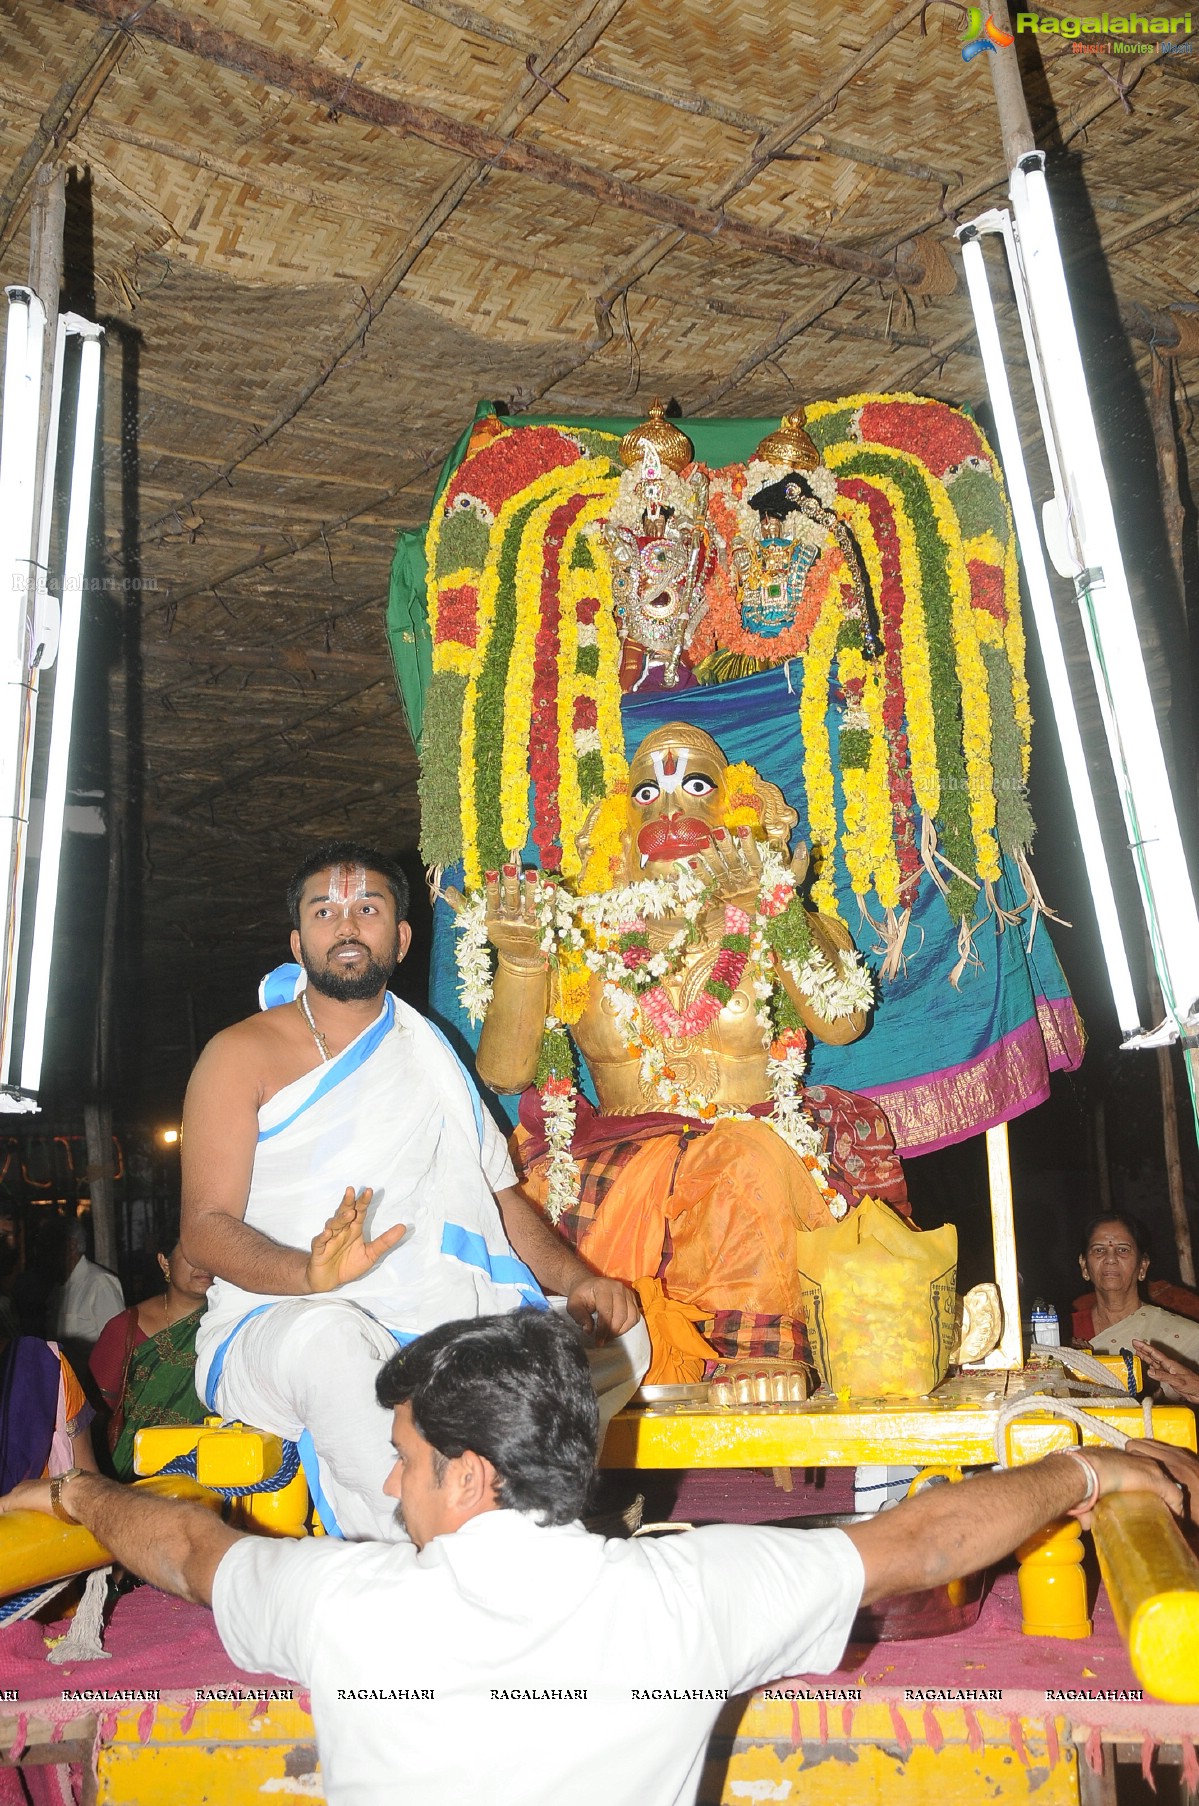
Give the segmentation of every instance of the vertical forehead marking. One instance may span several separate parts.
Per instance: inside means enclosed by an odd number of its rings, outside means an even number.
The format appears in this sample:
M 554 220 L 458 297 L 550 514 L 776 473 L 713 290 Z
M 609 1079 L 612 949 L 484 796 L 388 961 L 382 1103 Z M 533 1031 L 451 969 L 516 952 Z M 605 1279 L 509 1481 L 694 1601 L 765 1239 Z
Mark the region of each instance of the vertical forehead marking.
M 365 896 L 367 891 L 367 873 L 364 865 L 343 863 L 332 867 L 329 876 L 328 899 L 334 905 L 342 906 Z
M 671 759 L 671 769 L 667 768 L 666 762 L 668 755 L 660 751 L 653 751 L 650 756 L 654 771 L 662 793 L 669 795 L 680 789 L 686 774 L 689 762 L 689 749 L 679 748 L 677 756 Z

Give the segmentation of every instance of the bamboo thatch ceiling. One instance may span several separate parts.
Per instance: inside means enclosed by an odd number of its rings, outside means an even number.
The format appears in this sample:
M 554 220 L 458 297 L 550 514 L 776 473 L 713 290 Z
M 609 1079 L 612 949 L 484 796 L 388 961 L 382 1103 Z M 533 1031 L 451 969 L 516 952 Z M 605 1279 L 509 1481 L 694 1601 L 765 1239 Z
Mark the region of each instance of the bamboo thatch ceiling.
M 958 49 L 964 9 L 944 0 L 774 0 L 580 0 L 195 0 L 177 9 L 125 0 L 5 0 L 0 95 L 0 272 L 7 283 L 27 279 L 30 207 L 39 170 L 63 163 L 75 172 L 67 240 L 67 297 L 107 322 L 100 564 L 114 583 L 92 614 L 116 633 L 108 707 L 111 767 L 93 773 L 128 835 L 125 965 L 143 1009 L 124 1085 L 166 1103 L 183 1085 L 193 1043 L 251 1006 L 249 980 L 282 947 L 281 881 L 314 834 L 349 831 L 406 848 L 416 843 L 415 763 L 386 656 L 382 617 L 395 532 L 425 517 L 438 465 L 482 396 L 545 412 L 638 414 L 659 390 L 691 414 L 767 415 L 820 396 L 892 388 L 978 403 L 984 393 L 966 296 L 954 279 L 954 224 L 1003 199 L 1005 167 L 985 55 L 966 65 Z M 1154 494 L 1145 409 L 1153 335 L 1166 351 L 1199 330 L 1199 57 L 1080 56 L 1056 38 L 1019 40 L 1033 127 L 1050 160 L 1068 250 L 1126 482 Z M 1181 438 L 1193 470 L 1198 445 L 1182 382 L 1194 358 L 1172 360 Z

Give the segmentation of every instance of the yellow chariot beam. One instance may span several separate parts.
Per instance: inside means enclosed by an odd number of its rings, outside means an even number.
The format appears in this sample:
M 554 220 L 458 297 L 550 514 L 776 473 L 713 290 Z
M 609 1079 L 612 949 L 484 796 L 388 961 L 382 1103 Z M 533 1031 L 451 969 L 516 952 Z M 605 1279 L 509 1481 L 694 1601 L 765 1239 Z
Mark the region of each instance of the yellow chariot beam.
M 5 1597 L 107 1565 L 113 1557 L 83 1526 L 76 1527 L 34 1511 L 14 1511 L 0 1516 L 0 1597 Z M 191 1479 L 177 1476 L 136 1482 L 137 1487 L 167 1497 L 201 1501 L 219 1512 L 224 1501 Z
M 1139 1682 L 1156 1697 L 1171 1704 L 1199 1705 L 1199 1564 L 1162 1500 L 1150 1494 L 1120 1494 L 1101 1499 L 1095 1510 L 1092 1527 L 1096 1551 L 1118 1629 Z

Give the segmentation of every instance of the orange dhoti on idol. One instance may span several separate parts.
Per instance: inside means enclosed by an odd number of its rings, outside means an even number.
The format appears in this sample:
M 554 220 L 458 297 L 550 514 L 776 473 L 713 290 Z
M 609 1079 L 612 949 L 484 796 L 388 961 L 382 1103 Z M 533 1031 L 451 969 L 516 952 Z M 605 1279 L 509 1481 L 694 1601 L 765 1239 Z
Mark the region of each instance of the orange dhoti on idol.
M 572 1148 L 579 1171 L 578 1198 L 560 1217 L 558 1227 L 597 1270 L 638 1285 L 654 1344 L 653 1380 L 698 1379 L 706 1359 L 745 1357 L 809 1358 L 797 1268 L 797 1235 L 833 1222 L 833 1210 L 816 1175 L 764 1119 L 722 1118 L 708 1124 L 658 1113 L 636 1118 L 599 1116 L 582 1108 Z M 907 1213 L 906 1187 L 884 1114 L 870 1101 L 830 1087 L 814 1087 L 804 1096 L 809 1115 L 824 1129 L 827 1173 L 840 1208 L 870 1194 Z M 517 1140 L 526 1191 L 545 1207 L 548 1155 L 535 1092 L 527 1093 Z

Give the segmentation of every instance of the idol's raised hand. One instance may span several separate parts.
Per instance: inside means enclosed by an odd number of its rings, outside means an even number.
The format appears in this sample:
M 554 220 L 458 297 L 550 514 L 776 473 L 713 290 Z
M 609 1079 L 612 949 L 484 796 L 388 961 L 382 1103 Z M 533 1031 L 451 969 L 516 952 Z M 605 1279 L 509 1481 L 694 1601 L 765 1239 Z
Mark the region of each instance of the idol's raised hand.
M 489 940 L 506 960 L 517 966 L 546 968 L 546 957 L 541 948 L 542 931 L 537 922 L 538 892 L 550 882 L 534 869 L 522 873 L 519 866 L 513 863 L 485 874 L 486 926 Z M 452 887 L 445 887 L 440 893 L 457 915 L 466 904 L 462 894 Z

